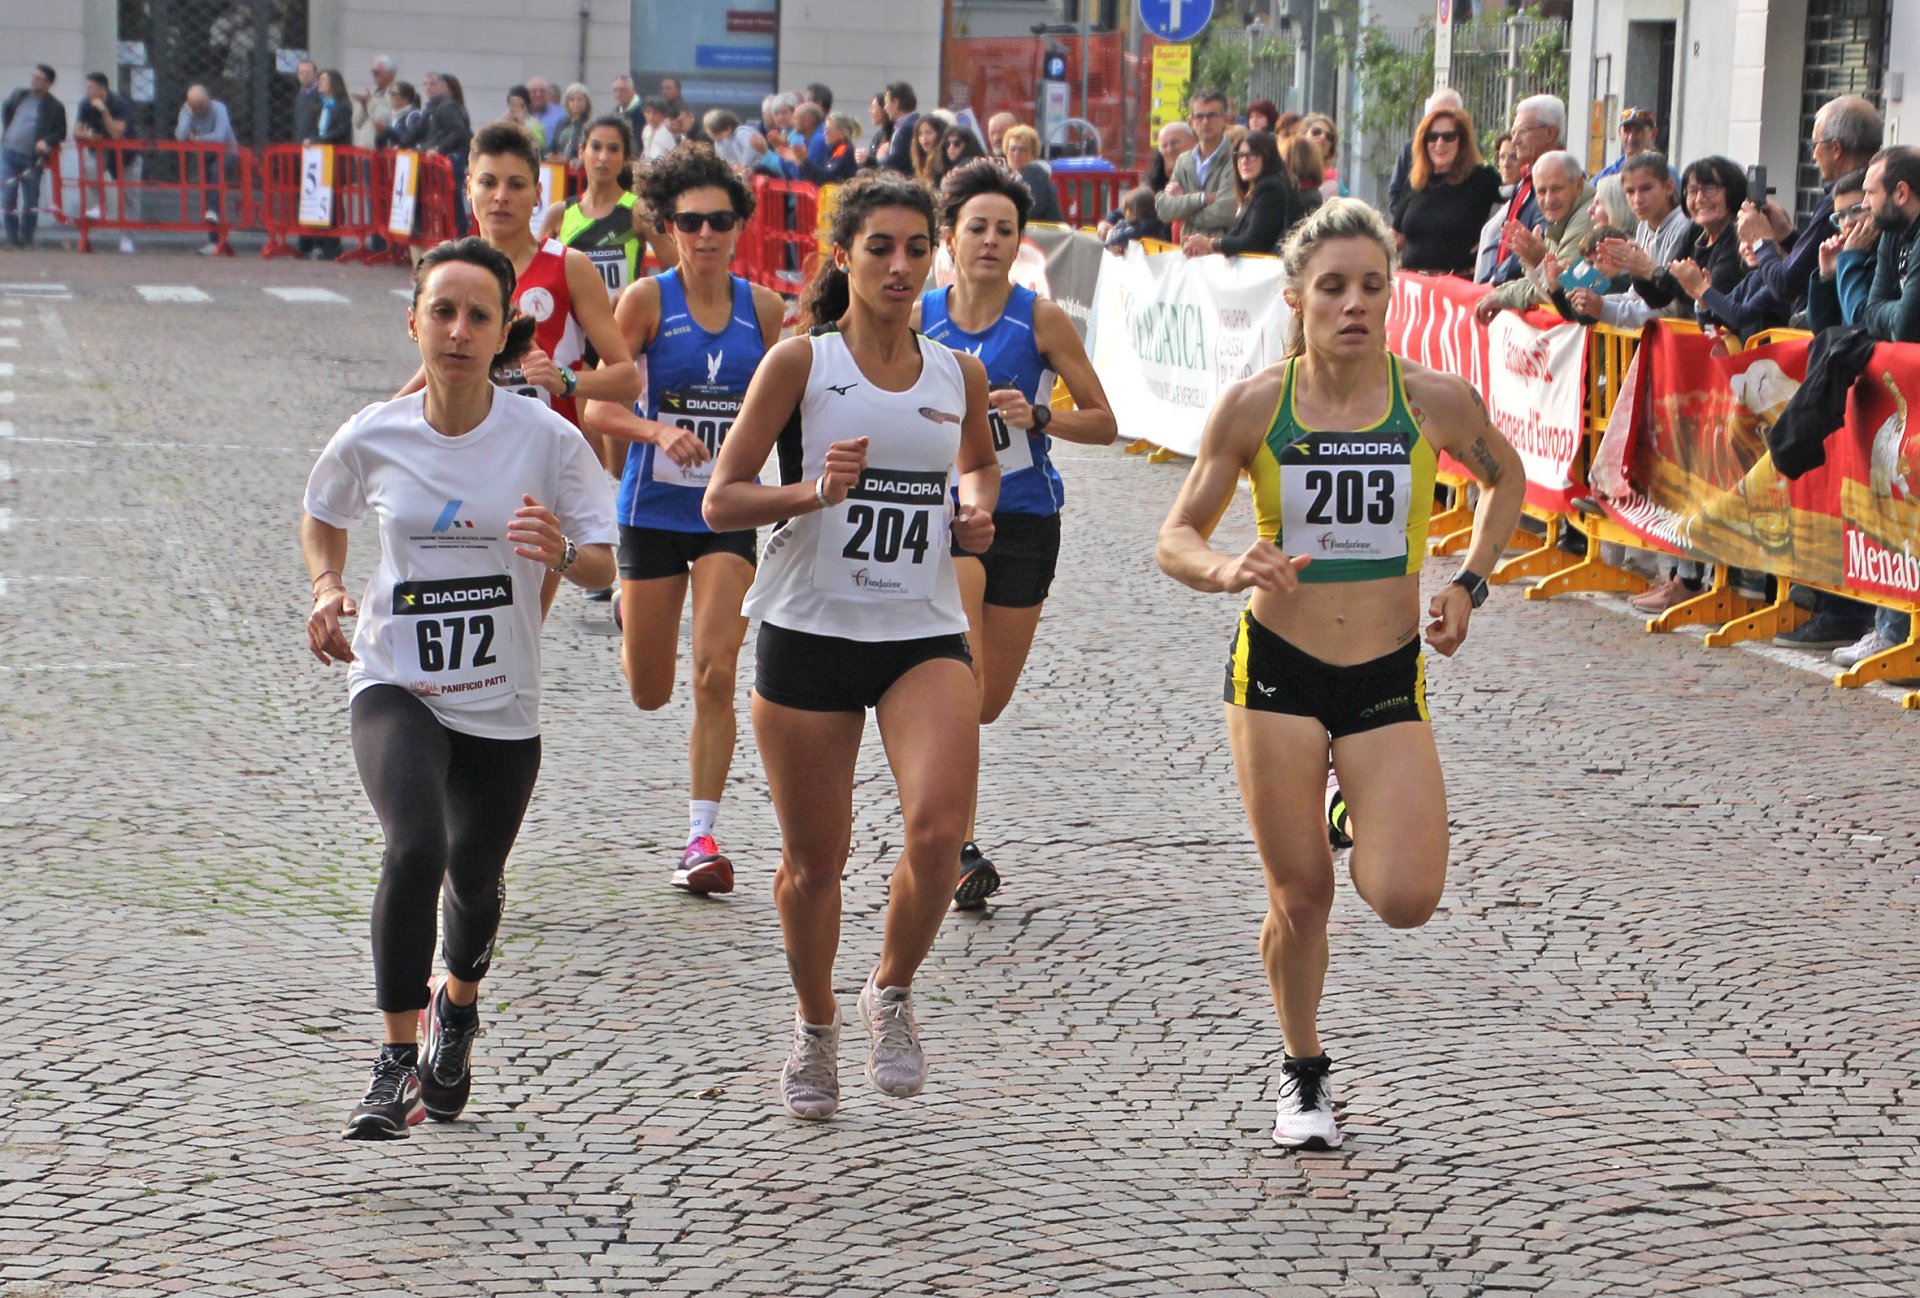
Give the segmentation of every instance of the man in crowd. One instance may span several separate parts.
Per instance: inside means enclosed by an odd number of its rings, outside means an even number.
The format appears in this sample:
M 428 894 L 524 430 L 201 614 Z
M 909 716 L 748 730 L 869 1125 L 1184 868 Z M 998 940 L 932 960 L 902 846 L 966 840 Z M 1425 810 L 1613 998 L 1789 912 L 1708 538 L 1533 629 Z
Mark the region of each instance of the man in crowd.
M 1179 157 L 1167 187 L 1155 200 L 1156 213 L 1164 222 L 1182 222 L 1182 232 L 1187 235 L 1200 234 L 1225 235 L 1234 225 L 1238 205 L 1234 187 L 1233 166 L 1225 141 L 1228 122 L 1228 99 L 1222 91 L 1206 88 L 1191 98 L 1189 121 L 1197 137 L 1197 144 Z
M 126 138 L 133 107 L 128 100 L 112 91 L 104 73 L 94 72 L 85 77 L 85 97 L 75 113 L 74 136 L 77 141 L 116 141 Z M 121 175 L 121 158 L 118 150 L 83 150 L 78 151 L 86 214 L 89 219 L 100 219 L 104 210 L 108 219 L 118 219 L 123 210 L 121 188 L 116 182 Z M 125 254 L 136 250 L 130 236 L 122 235 L 119 249 Z
M 323 102 L 317 87 L 317 69 L 313 60 L 303 58 L 297 63 L 295 75 L 298 87 L 292 106 L 292 128 L 291 143 L 301 143 L 317 137 Z
M 1818 266 L 1819 245 L 1832 233 L 1832 182 L 1853 169 L 1866 167 L 1881 147 L 1883 131 L 1880 115 L 1870 102 L 1859 96 L 1847 95 L 1828 101 L 1815 115 L 1811 154 L 1827 189 L 1805 228 L 1796 235 L 1786 211 L 1762 194 L 1753 195 L 1742 205 L 1735 228 L 1738 239 L 1752 249 L 1754 265 L 1742 287 L 1750 295 L 1765 290 L 1791 314 L 1805 309 L 1810 281 Z
M 815 107 L 819 116 L 819 124 L 807 132 L 806 143 L 808 159 L 818 168 L 824 168 L 828 162 L 829 150 L 825 136 L 825 120 L 832 112 L 833 94 L 830 88 L 823 83 L 809 83 L 806 89 L 806 101 Z
M 637 140 L 644 125 L 642 106 L 636 94 L 632 77 L 626 74 L 619 74 L 613 79 L 611 88 L 615 112 L 627 118 Z
M 907 81 L 897 81 L 886 85 L 882 105 L 893 127 L 887 154 L 882 165 L 909 176 L 913 174 L 910 143 L 918 121 L 917 98 L 913 88 Z
M 566 120 L 565 108 L 555 101 L 551 86 L 543 77 L 532 77 L 525 83 L 528 95 L 529 116 L 540 123 L 544 132 L 543 138 L 550 143 L 556 139 L 560 128 Z
M 1627 274 L 1637 281 L 1651 281 L 1687 251 L 1695 231 L 1675 192 L 1671 169 L 1664 154 L 1650 150 L 1634 153 L 1620 172 L 1624 195 L 1637 220 L 1633 241 L 1610 239 L 1600 245 L 1598 258 L 1600 269 L 1611 275 Z M 1637 332 L 1648 320 L 1664 315 L 1686 315 L 1691 302 L 1682 294 L 1674 293 L 1665 308 L 1653 307 L 1642 297 L 1637 285 L 1603 297 L 1591 289 L 1574 289 L 1568 295 L 1570 304 L 1580 315 Z
M 430 71 L 422 78 L 421 87 L 426 99 L 423 111 L 426 119 L 426 130 L 421 144 L 426 150 L 446 156 L 452 165 L 454 178 L 456 232 L 463 237 L 468 230 L 467 209 L 465 196 L 468 147 L 471 141 L 472 129 L 466 109 L 451 97 L 442 73 Z
M 374 59 L 371 69 L 372 87 L 353 93 L 353 124 L 355 145 L 368 150 L 388 147 L 388 133 L 392 115 L 390 92 L 397 75 L 396 65 L 389 56 L 381 55 Z
M 68 132 L 64 106 L 51 92 L 57 73 L 49 64 L 36 64 L 28 86 L 15 89 L 0 108 L 0 208 L 4 208 L 4 224 L 7 241 L 18 249 L 32 244 L 38 213 L 44 168 L 56 155 Z
M 1019 123 L 1018 117 L 1010 112 L 1003 111 L 993 114 L 987 122 L 988 154 L 992 157 L 1002 157 L 1002 141 L 1006 131 Z
M 1491 322 L 1502 309 L 1522 311 L 1545 303 L 1549 297 L 1540 280 L 1549 254 L 1559 267 L 1570 266 L 1580 258 L 1580 247 L 1591 227 L 1592 186 L 1585 181 L 1584 170 L 1572 153 L 1557 149 L 1534 159 L 1531 173 L 1541 219 L 1538 228 L 1529 229 L 1512 220 L 1504 234 L 1523 270 L 1519 277 L 1500 285 L 1476 303 L 1475 316 L 1483 325 Z
M 1510 231 L 1535 229 L 1541 222 L 1543 213 L 1535 197 L 1531 171 L 1536 160 L 1547 153 L 1564 150 L 1566 111 L 1564 102 L 1556 96 L 1541 94 L 1524 99 L 1516 105 L 1510 133 L 1522 170 L 1522 177 L 1506 207 L 1502 222 L 1489 226 L 1490 234 L 1483 243 L 1477 265 L 1476 282 L 1504 284 L 1519 277 L 1526 269 L 1514 255 Z
M 1622 112 L 1617 132 L 1621 150 L 1619 156 L 1594 178 L 1596 182 L 1623 171 L 1628 159 L 1655 149 L 1657 129 L 1655 116 L 1646 109 L 1631 107 Z
M 803 179 L 802 160 L 813 160 L 812 142 L 818 137 L 824 144 L 824 117 L 818 105 L 810 100 L 798 104 L 792 115 L 791 144 L 781 151 L 783 169 L 789 179 Z M 824 153 L 816 166 L 824 165 Z
M 1411 188 L 1410 178 L 1413 142 L 1410 138 L 1404 145 L 1389 184 L 1387 212 L 1397 212 L 1402 201 Z M 1463 109 L 1463 101 L 1459 92 L 1452 87 L 1444 86 L 1437 89 L 1426 100 L 1423 110 L 1423 118 L 1443 108 Z
M 679 77 L 668 75 L 661 78 L 659 92 L 659 98 L 665 103 L 667 116 L 670 121 L 679 115 L 685 107 L 682 84 Z
M 1920 148 L 1907 146 L 1884 149 L 1875 155 L 1867 170 L 1864 190 L 1866 202 L 1880 235 L 1874 277 L 1858 320 L 1877 341 L 1920 343 L 1920 168 Z
M 221 145 L 221 155 L 206 157 L 202 176 L 205 216 L 209 224 L 218 225 L 222 220 L 224 161 L 236 158 L 240 147 L 234 132 L 226 105 L 212 97 L 204 86 L 197 84 L 189 87 L 178 117 L 174 136 L 176 140 Z M 201 249 L 202 255 L 211 255 L 218 250 L 219 234 L 209 233 L 207 245 Z M 201 162 L 189 162 L 189 177 L 197 175 Z

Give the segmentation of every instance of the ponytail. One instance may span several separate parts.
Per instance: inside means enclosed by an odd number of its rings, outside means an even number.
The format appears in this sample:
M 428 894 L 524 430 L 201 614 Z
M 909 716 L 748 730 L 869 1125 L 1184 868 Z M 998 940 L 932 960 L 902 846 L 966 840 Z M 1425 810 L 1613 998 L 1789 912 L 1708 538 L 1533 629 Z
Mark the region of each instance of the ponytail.
M 837 322 L 845 313 L 850 303 L 849 279 L 847 272 L 838 267 L 830 255 L 822 255 L 800 301 L 800 324 L 803 330 Z
M 509 320 L 506 339 L 492 367 L 496 371 L 510 371 L 516 369 L 532 346 L 538 323 L 532 316 L 522 314 L 516 310 Z

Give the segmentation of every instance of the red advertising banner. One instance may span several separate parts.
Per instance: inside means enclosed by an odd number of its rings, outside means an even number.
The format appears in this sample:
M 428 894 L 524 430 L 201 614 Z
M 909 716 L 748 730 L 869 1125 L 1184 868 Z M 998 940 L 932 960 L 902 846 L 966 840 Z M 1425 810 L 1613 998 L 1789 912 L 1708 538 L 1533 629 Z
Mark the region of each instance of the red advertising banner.
M 1579 462 L 1585 431 L 1584 403 L 1587 336 L 1585 328 L 1544 312 L 1501 312 L 1490 325 L 1480 325 L 1472 308 L 1488 289 L 1453 277 L 1397 274 L 1387 324 L 1389 349 L 1404 358 L 1464 378 L 1487 402 L 1492 421 L 1519 452 L 1527 473 L 1529 503 L 1542 509 L 1568 514 L 1572 497 L 1586 494 Z M 1466 477 L 1466 469 L 1443 457 L 1443 467 Z
M 1848 400 L 1844 425 L 1825 440 L 1826 463 L 1790 482 L 1775 469 L 1765 439 L 1804 378 L 1809 343 L 1803 339 L 1721 356 L 1712 338 L 1658 327 L 1647 332 L 1623 386 L 1593 471 L 1597 495 L 1615 521 L 1659 547 L 1697 559 L 1765 571 L 1793 580 L 1903 600 L 1920 600 L 1920 422 L 1908 420 L 1910 403 L 1920 398 L 1920 346 L 1881 344 Z

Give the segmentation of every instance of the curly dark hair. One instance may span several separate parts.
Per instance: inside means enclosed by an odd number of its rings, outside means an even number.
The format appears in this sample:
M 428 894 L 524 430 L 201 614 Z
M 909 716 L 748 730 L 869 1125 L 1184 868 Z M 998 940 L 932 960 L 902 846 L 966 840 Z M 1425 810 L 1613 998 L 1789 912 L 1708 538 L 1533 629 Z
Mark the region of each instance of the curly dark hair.
M 691 190 L 710 187 L 724 189 L 728 194 L 731 207 L 743 223 L 751 218 L 757 205 L 754 194 L 725 161 L 720 160 L 709 144 L 684 142 L 646 169 L 639 179 L 639 194 L 657 226 L 664 230 L 670 223 L 679 196 Z
M 495 122 L 482 128 L 472 136 L 469 153 L 470 162 L 486 156 L 514 156 L 525 162 L 531 174 L 537 177 L 539 173 L 540 158 L 526 132 L 516 125 L 506 122 Z
M 867 173 L 843 186 L 832 215 L 829 237 L 833 247 L 850 250 L 868 218 L 877 211 L 889 208 L 904 208 L 924 216 L 930 240 L 937 236 L 936 197 L 931 189 L 907 177 L 888 172 Z M 830 256 L 821 256 L 800 302 L 802 323 L 807 327 L 834 322 L 844 314 L 850 302 L 848 275 L 837 267 Z
M 947 173 L 940 186 L 942 225 L 949 235 L 957 228 L 960 211 L 969 201 L 982 195 L 997 194 L 1009 199 L 1015 205 L 1018 229 L 1024 231 L 1033 203 L 1032 192 L 1022 178 L 999 159 L 980 157 L 960 164 Z

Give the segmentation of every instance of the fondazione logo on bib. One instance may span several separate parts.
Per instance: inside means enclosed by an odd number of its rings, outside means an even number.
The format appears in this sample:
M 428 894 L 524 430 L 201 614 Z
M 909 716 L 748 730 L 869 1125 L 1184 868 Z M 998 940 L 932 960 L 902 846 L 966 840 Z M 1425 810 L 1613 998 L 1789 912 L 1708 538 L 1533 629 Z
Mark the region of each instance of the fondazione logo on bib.
M 878 593 L 890 593 L 904 590 L 905 586 L 903 582 L 872 574 L 870 569 L 864 567 L 852 571 L 849 576 L 856 589 Z

